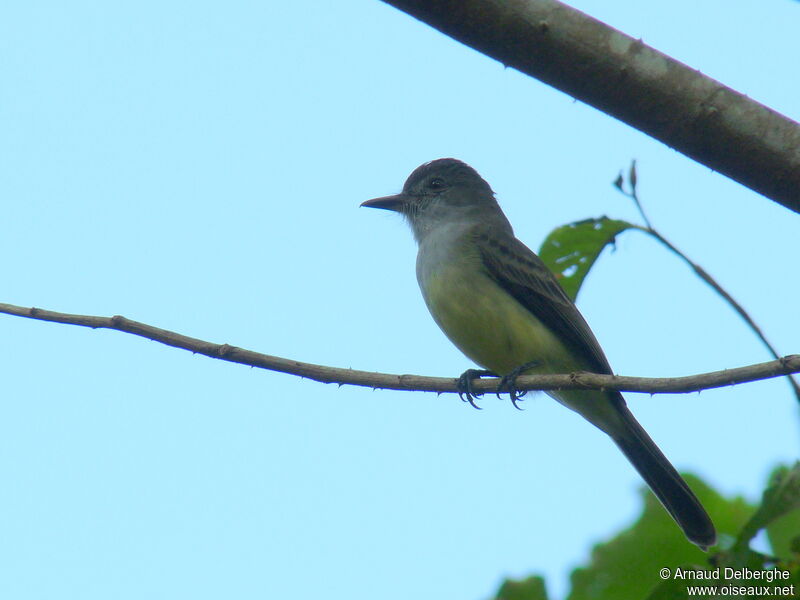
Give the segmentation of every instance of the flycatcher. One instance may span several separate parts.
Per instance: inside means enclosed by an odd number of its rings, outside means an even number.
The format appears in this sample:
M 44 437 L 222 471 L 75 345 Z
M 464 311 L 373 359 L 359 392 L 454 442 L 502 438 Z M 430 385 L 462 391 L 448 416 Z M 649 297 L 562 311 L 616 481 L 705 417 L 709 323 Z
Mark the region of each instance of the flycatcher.
M 421 165 L 409 176 L 400 194 L 365 201 L 362 206 L 391 210 L 404 215 L 411 227 L 419 247 L 416 266 L 417 278 L 428 309 L 443 332 L 468 357 L 497 376 L 511 376 L 510 390 L 514 397 L 513 380 L 518 374 L 589 372 L 612 374 L 610 365 L 584 318 L 540 258 L 514 236 L 513 230 L 497 202 L 489 185 L 469 165 L 454 159 L 440 159 Z M 714 525 L 691 490 L 630 412 L 618 391 L 559 390 L 546 393 L 609 435 L 626 456 L 690 540 L 704 550 L 716 543 Z

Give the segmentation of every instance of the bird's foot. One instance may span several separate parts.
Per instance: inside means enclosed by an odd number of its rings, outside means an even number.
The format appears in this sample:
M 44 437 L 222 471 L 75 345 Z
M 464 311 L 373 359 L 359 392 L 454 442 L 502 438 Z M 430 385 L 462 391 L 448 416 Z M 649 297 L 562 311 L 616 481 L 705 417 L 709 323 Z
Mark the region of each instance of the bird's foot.
M 519 366 L 509 373 L 503 376 L 498 386 L 497 396 L 500 397 L 500 393 L 504 391 L 508 392 L 513 405 L 517 410 L 522 410 L 518 403 L 527 392 L 526 390 L 519 394 L 516 385 L 516 380 L 523 372 L 540 364 L 540 361 L 530 361 Z
M 458 394 L 462 401 L 469 402 L 472 407 L 480 410 L 481 408 L 475 404 L 475 399 L 483 393 L 473 391 L 472 382 L 473 379 L 479 379 L 484 376 L 499 377 L 493 372 L 488 370 L 472 369 L 468 369 L 458 378 L 457 383 Z

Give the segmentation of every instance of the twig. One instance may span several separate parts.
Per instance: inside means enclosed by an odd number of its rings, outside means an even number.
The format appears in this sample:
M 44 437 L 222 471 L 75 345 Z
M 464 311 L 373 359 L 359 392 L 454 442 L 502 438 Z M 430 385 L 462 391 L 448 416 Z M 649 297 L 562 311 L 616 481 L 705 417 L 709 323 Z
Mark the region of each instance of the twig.
M 748 325 L 775 359 L 780 359 L 780 355 L 768 340 L 761 329 L 742 306 L 712 277 L 699 265 L 693 261 L 653 228 L 645 213 L 638 196 L 637 185 L 636 160 L 631 163 L 628 180 L 630 191 L 626 191 L 623 186 L 622 174 L 615 180 L 615 185 L 620 192 L 633 200 L 646 226 L 631 225 L 636 229 L 650 235 L 683 260 L 696 274 L 722 297 Z M 800 384 L 789 374 L 787 378 L 792 388 L 798 402 L 800 402 Z
M 111 329 L 135 335 L 213 358 L 303 377 L 324 383 L 334 383 L 386 389 L 448 393 L 458 393 L 457 378 L 449 378 L 377 373 L 318 365 L 259 353 L 226 344 L 216 344 L 128 319 L 122 316 L 104 317 L 72 314 L 0 303 L 0 313 L 46 321 L 96 328 Z M 676 378 L 652 378 L 603 375 L 582 372 L 573 374 L 524 376 L 517 379 L 517 390 L 604 389 L 648 393 L 685 393 L 766 379 L 800 372 L 800 355 L 790 355 L 773 361 L 721 371 Z M 473 381 L 473 389 L 480 393 L 497 391 L 497 379 Z

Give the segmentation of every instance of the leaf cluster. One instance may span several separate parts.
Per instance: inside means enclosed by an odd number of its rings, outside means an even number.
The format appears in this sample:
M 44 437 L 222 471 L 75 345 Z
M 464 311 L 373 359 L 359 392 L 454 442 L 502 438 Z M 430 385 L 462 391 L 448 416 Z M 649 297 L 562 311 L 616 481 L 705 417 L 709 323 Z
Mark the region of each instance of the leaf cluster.
M 699 598 L 722 597 L 726 585 L 766 585 L 795 586 L 796 592 L 800 591 L 800 462 L 791 467 L 781 466 L 774 471 L 757 508 L 740 497 L 725 498 L 698 478 L 688 474 L 683 475 L 713 518 L 720 533 L 720 542 L 707 554 L 687 542 L 649 490 L 644 491 L 642 514 L 634 524 L 611 539 L 594 547 L 588 563 L 575 569 L 570 578 L 571 588 L 566 600 L 617 600 L 621 599 L 672 600 L 688 598 L 687 586 L 700 584 L 715 587 L 715 592 L 693 596 Z M 760 581 L 733 581 L 729 579 L 698 580 L 675 577 L 675 572 L 723 572 L 727 568 L 757 571 L 776 570 L 789 571 L 789 579 L 777 579 L 770 584 Z M 507 580 L 501 586 L 493 600 L 548 600 L 544 578 L 536 575 L 523 580 Z M 770 553 L 759 552 L 750 548 L 750 542 L 760 531 L 765 531 Z M 670 574 L 664 579 L 662 569 L 668 569 Z M 753 595 L 760 598 L 786 597 Z M 738 595 L 742 599 L 752 596 Z

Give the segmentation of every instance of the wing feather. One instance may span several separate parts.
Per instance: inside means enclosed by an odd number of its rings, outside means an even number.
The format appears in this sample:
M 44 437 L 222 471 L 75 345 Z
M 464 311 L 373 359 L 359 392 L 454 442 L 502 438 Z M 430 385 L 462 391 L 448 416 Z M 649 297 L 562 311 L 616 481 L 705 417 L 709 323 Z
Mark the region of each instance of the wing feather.
M 492 234 L 485 225 L 479 225 L 472 232 L 484 266 L 489 276 L 543 323 L 577 355 L 583 358 L 589 369 L 602 374 L 611 374 L 611 368 L 597 340 L 583 317 L 542 260 L 526 246 L 512 235 L 500 237 Z

